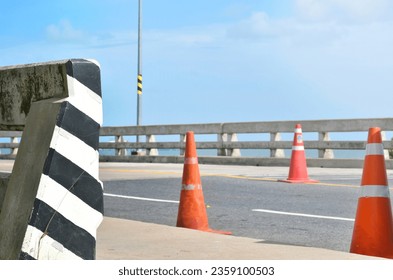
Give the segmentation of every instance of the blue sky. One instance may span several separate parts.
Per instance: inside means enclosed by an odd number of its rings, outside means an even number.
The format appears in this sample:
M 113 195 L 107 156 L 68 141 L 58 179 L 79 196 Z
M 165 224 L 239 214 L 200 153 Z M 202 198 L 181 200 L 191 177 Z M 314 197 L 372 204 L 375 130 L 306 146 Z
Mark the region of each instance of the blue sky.
M 393 69 L 393 2 L 389 0 L 209 0 L 188 1 L 172 0 L 143 0 L 143 30 L 142 53 L 143 91 L 142 124 L 169 124 L 318 119 L 392 117 Z M 24 1 L 5 1 L 2 5 L 0 40 L 0 66 L 73 58 L 92 58 L 98 60 L 101 66 L 104 114 L 104 125 L 136 125 L 137 23 L 138 0 Z

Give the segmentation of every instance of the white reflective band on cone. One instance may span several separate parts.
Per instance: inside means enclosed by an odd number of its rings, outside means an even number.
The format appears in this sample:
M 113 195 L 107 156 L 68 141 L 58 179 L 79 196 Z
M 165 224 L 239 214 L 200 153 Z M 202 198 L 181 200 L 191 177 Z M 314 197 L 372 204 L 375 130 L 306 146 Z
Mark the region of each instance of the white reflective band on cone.
M 200 185 L 195 185 L 191 184 L 187 185 L 183 184 L 182 186 L 182 190 L 189 190 L 202 189 L 202 186 Z
M 383 146 L 381 143 L 370 143 L 366 145 L 366 155 L 384 155 L 384 151 Z
M 390 198 L 390 195 L 388 186 L 374 185 L 367 185 L 365 186 L 361 186 L 361 192 L 360 197 L 385 197 Z
M 295 133 L 302 133 L 302 129 L 300 128 L 296 128 L 295 131 Z
M 300 151 L 304 150 L 304 146 L 292 146 L 292 150 L 299 151 Z
M 188 157 L 190 158 L 185 158 L 184 163 L 185 164 L 198 164 L 198 158 L 196 157 Z

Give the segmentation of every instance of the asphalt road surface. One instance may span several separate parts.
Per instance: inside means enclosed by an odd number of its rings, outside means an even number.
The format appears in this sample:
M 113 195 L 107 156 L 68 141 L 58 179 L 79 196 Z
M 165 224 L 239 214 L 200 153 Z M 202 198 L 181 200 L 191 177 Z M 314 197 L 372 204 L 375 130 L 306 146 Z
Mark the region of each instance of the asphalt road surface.
M 255 238 L 267 243 L 286 244 L 324 248 L 342 251 L 349 251 L 357 205 L 361 175 L 362 170 L 313 169 L 309 174 L 312 179 L 320 180 L 319 184 L 291 184 L 279 182 L 276 179 L 285 179 L 287 168 L 241 167 L 217 167 L 200 165 L 203 189 L 210 227 L 219 230 L 231 231 L 232 235 Z M 105 196 L 105 216 L 122 218 L 146 222 L 175 226 L 176 222 L 181 185 L 182 165 L 129 165 L 127 166 L 110 166 L 101 170 Z

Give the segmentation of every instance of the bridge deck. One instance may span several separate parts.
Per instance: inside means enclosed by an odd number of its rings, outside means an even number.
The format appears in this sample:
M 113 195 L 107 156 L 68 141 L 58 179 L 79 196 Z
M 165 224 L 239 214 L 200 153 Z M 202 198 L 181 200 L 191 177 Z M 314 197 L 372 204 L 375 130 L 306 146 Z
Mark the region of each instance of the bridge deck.
M 350 259 L 368 259 L 372 257 L 350 254 L 345 252 L 326 249 L 278 244 L 272 244 L 261 239 L 232 236 L 208 233 L 171 226 L 110 217 L 106 216 L 97 233 L 97 259 L 113 260 L 126 259 L 154 260 L 165 259 L 171 260 L 176 259 L 223 259 L 227 260 L 246 259 L 314 259 L 318 260 L 331 259 L 345 260 Z M 131 163 L 100 163 L 100 175 L 105 187 L 105 182 L 120 180 L 135 180 L 167 178 L 181 178 L 182 170 L 182 164 L 153 164 Z M 287 176 L 288 168 L 282 167 L 260 167 L 205 165 L 200 165 L 201 175 L 205 176 L 221 174 L 229 177 L 244 176 L 276 180 Z M 361 176 L 362 170 L 358 169 L 335 169 L 309 168 L 309 177 L 330 177 Z M 0 171 L 11 171 L 13 161 L 0 161 Z

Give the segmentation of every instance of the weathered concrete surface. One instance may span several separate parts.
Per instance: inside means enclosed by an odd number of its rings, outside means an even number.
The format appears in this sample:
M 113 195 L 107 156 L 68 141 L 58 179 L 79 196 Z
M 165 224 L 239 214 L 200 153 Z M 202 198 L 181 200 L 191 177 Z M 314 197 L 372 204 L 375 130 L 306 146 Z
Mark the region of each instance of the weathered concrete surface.
M 1 210 L 2 206 L 6 191 L 7 187 L 9 181 L 10 173 L 6 173 L 0 172 L 0 212 L 1 214 Z
M 30 111 L 31 103 L 36 101 L 53 98 L 62 98 L 66 97 L 67 90 L 66 67 L 65 61 L 61 61 L 54 63 L 46 63 L 15 66 L 0 67 L 0 129 L 11 130 L 22 130 L 26 121 L 26 117 Z
M 32 102 L 50 99 L 60 99 L 68 97 L 70 93 L 69 88 L 73 86 L 68 84 L 67 75 L 76 76 L 85 80 L 90 80 L 90 84 L 86 85 L 101 96 L 101 84 L 99 72 L 99 67 L 93 63 L 88 64 L 79 62 L 87 62 L 87 60 L 81 59 L 68 59 L 43 63 L 30 64 L 0 67 L 0 130 L 23 130 Z M 90 67 L 89 71 L 85 70 Z
M 0 67 L 0 130 L 23 130 L 23 135 L 6 191 L 2 186 L 0 190 L 1 207 L 0 218 L 0 259 L 49 259 L 72 258 L 93 259 L 95 255 L 95 231 L 102 219 L 102 188 L 98 178 L 98 141 L 99 129 L 102 122 L 102 108 L 100 68 L 97 62 L 83 59 L 69 59 L 44 63 L 5 67 Z M 59 197 L 51 194 L 47 187 L 51 186 L 55 188 L 60 185 L 66 189 L 57 189 L 56 193 L 77 193 L 76 188 L 82 184 L 84 193 L 65 206 L 61 205 L 69 196 Z M 76 209 L 92 214 L 89 207 L 94 208 L 95 219 L 90 214 L 89 219 L 81 220 L 78 215 L 71 214 L 72 218 L 56 213 L 67 212 L 70 208 L 75 210 L 73 204 L 77 204 Z M 83 151 L 78 154 L 73 151 Z M 79 227 L 81 231 L 75 233 Z M 93 188 L 93 194 L 89 197 Z
M 50 145 L 56 121 L 56 116 L 60 109 L 61 104 L 48 101 L 33 102 L 26 125 L 26 129 L 22 138 L 11 176 L 10 177 L 2 208 L 0 215 L 0 259 L 18 259 L 29 219 L 37 192 L 41 176 Z

